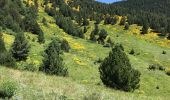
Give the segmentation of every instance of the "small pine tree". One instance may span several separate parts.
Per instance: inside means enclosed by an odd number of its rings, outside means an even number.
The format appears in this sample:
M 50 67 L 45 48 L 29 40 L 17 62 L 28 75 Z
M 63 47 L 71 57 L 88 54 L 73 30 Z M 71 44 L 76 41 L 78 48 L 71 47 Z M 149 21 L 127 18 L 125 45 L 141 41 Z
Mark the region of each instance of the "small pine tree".
M 0 36 L 0 65 L 4 65 L 8 67 L 14 67 L 15 65 L 15 61 L 11 54 L 12 53 L 10 53 L 6 50 L 4 41 L 3 40 L 2 36 Z
M 15 38 L 14 42 L 12 46 L 12 50 L 11 51 L 13 56 L 17 61 L 26 60 L 28 55 L 29 49 L 30 47 L 27 40 L 26 39 L 24 35 L 24 33 L 18 33 L 15 37 Z
M 67 40 L 64 39 L 61 43 L 61 50 L 66 51 L 64 52 L 69 52 L 70 48 L 70 46 Z
M 96 37 L 93 30 L 90 35 L 90 40 L 96 42 L 97 38 L 96 40 Z
M 1 35 L 0 37 L 0 53 L 6 52 L 8 50 L 6 50 L 4 41 Z
M 124 52 L 121 47 L 117 45 L 115 48 L 113 48 L 108 57 L 104 59 L 104 60 L 101 64 L 99 68 L 100 76 L 100 77 L 102 81 L 105 85 L 113 88 L 120 89 L 126 91 L 132 91 L 138 88 L 139 88 L 140 75 L 141 75 L 139 71 L 135 70 L 132 68 L 127 55 Z
M 84 33 L 81 28 L 79 31 L 78 29 L 78 36 L 83 39 L 84 37 L 85 39 Z
M 41 45 L 41 43 L 45 43 L 44 33 L 41 31 L 40 32 L 38 35 L 38 41 Z
M 134 55 L 135 53 L 134 49 L 132 49 L 129 53 L 129 54 Z
M 88 26 L 89 24 L 89 23 L 88 19 L 84 17 L 83 22 L 83 26 Z
M 83 32 L 86 33 L 87 31 L 87 27 L 85 25 L 84 30 Z
M 46 54 L 44 61 L 43 59 L 43 64 L 41 68 L 39 69 L 42 71 L 48 74 L 52 75 L 67 76 L 68 74 L 67 68 L 64 67 L 63 60 L 60 55 L 60 49 L 61 51 L 60 47 L 59 42 L 58 42 L 55 40 L 53 40 L 50 44 L 48 48 L 45 50 Z
M 99 38 L 97 39 L 99 44 L 104 44 L 105 43 L 104 39 L 105 40 L 107 36 L 108 35 L 106 30 L 102 29 L 99 34 Z
M 114 44 L 110 37 L 109 37 L 107 41 L 107 43 L 109 43 L 112 48 Z
M 126 23 L 124 29 L 127 30 L 129 29 L 129 25 L 130 24 Z
M 93 30 L 95 35 L 98 35 L 99 33 L 99 29 L 98 24 L 95 24 L 95 29 Z
M 44 17 L 43 16 L 42 22 L 46 27 L 48 25 L 47 22 L 46 18 Z
M 143 26 L 141 34 L 147 34 L 148 33 L 149 25 L 146 21 L 144 24 L 143 22 Z

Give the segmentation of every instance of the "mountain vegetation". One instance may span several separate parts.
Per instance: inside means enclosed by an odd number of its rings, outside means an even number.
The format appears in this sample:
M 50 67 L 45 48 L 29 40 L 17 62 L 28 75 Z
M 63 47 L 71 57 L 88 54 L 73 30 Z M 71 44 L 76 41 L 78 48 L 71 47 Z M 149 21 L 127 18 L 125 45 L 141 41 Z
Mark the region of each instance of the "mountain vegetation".
M 170 70 L 170 16 L 169 12 L 170 0 L 166 0 L 162 1 L 158 0 L 124 0 L 120 2 L 109 4 L 98 2 L 94 0 L 0 0 L 0 99 L 17 99 L 30 100 L 45 99 L 49 100 L 53 99 L 62 100 L 72 100 L 76 99 L 85 100 L 100 100 L 127 99 L 152 99 L 156 100 L 163 99 L 168 100 L 170 97 L 169 95 L 170 87 L 168 83 L 170 80 L 169 76 Z

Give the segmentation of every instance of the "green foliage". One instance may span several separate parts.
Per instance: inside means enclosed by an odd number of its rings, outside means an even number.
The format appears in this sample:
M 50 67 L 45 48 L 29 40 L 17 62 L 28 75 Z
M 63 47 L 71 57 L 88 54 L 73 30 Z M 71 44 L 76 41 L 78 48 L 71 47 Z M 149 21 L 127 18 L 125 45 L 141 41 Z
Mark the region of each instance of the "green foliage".
M 120 23 L 120 25 L 125 25 L 126 21 L 126 17 L 122 17 Z
M 141 34 L 147 34 L 148 32 L 149 26 L 147 22 L 145 22 L 144 21 L 143 26 Z
M 162 54 L 166 54 L 168 52 L 164 51 L 163 50 Z
M 40 28 L 40 31 L 38 35 L 38 42 L 41 43 L 45 43 L 45 39 L 44 34 Z
M 104 44 L 105 42 L 104 41 L 106 38 L 108 34 L 106 30 L 102 29 L 99 34 L 99 36 L 97 40 L 99 44 Z
M 5 44 L 1 36 L 0 37 L 0 65 L 4 65 L 8 67 L 14 67 L 15 65 L 15 60 L 12 56 L 11 53 L 8 52 L 5 47 Z
M 0 98 L 10 98 L 14 95 L 16 90 L 17 90 L 17 86 L 15 82 L 9 81 L 2 81 L 0 84 Z
M 135 53 L 134 49 L 132 49 L 129 53 L 129 54 L 134 55 Z
M 46 27 L 48 25 L 47 22 L 46 18 L 44 17 L 43 16 L 42 22 Z
M 24 35 L 24 33 L 18 33 L 15 37 L 14 43 L 13 43 L 11 51 L 13 56 L 17 61 L 26 60 L 29 52 L 30 45 L 29 45 L 27 40 L 26 39 Z
M 141 75 L 139 71 L 135 70 L 132 68 L 129 60 L 127 56 L 118 44 L 117 46 L 116 44 L 115 48 L 113 48 L 108 57 L 106 57 L 104 61 L 102 63 L 99 68 L 100 76 L 100 77 L 102 81 L 105 85 L 113 88 L 120 89 L 126 91 L 132 91 L 138 88 L 139 88 L 140 75 Z
M 45 59 L 44 57 L 42 68 L 41 66 L 40 70 L 48 74 L 55 75 L 63 76 L 67 76 L 68 74 L 67 68 L 64 67 L 63 60 L 60 55 L 61 49 L 59 44 L 60 43 L 55 40 L 53 40 L 49 45 L 49 47 L 45 50 L 46 54 Z
M 83 32 L 86 33 L 87 31 L 87 27 L 85 25 Z
M 1 35 L 0 37 L 0 53 L 6 52 L 7 51 L 5 45 L 4 41 Z
M 96 42 L 96 40 L 97 40 L 95 36 L 94 31 L 92 31 L 90 35 L 90 40 Z
M 129 25 L 130 24 L 126 23 L 124 29 L 127 30 L 129 29 Z
M 95 24 L 95 29 L 93 31 L 95 35 L 98 35 L 99 33 L 99 29 L 98 24 Z
M 69 52 L 70 48 L 71 48 L 67 40 L 64 39 L 61 43 L 61 50 L 66 51 L 64 52 Z
M 87 18 L 85 16 L 83 19 L 83 26 L 88 26 L 89 24 L 89 22 Z
M 107 43 L 109 43 L 112 48 L 114 44 L 115 43 L 111 40 L 110 36 L 107 41 Z
M 157 64 L 153 64 L 149 65 L 148 71 L 149 70 L 153 70 L 153 71 L 157 70 L 164 71 L 165 69 L 165 67 L 161 65 Z

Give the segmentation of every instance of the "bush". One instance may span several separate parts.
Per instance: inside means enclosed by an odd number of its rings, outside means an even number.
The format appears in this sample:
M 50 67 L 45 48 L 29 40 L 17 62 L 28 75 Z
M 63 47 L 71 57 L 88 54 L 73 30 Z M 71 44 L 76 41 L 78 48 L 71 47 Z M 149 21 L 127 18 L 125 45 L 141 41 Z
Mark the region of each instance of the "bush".
M 118 45 L 116 45 L 115 48 L 113 48 L 108 57 L 106 57 L 99 67 L 100 77 L 102 81 L 106 86 L 114 88 L 119 89 L 126 91 L 132 91 L 138 88 L 139 88 L 140 75 L 141 75 L 139 71 L 135 70 L 132 68 L 129 60 L 127 55 L 126 55 L 122 49 L 122 47 Z
M 168 52 L 164 51 L 163 50 L 162 54 L 166 54 Z
M 150 67 L 147 69 L 152 70 L 158 70 L 162 71 L 166 69 L 162 66 L 158 64 L 152 64 L 148 66 Z
M 70 46 L 67 40 L 64 39 L 61 43 L 61 49 L 66 52 L 69 52 L 70 48 Z
M 134 55 L 135 53 L 134 49 L 132 49 L 129 54 Z
M 2 83 L 1 81 L 0 88 L 0 97 L 3 98 L 10 98 L 14 95 L 16 90 L 17 90 L 17 86 L 15 82 L 9 81 L 3 81 Z
M 67 76 L 68 74 L 68 72 L 67 67 L 66 69 L 63 63 L 63 60 L 60 55 L 61 49 L 59 44 L 60 43 L 56 41 L 58 40 L 54 40 L 50 43 L 49 47 L 45 50 L 46 56 L 45 54 L 45 59 L 43 60 L 43 64 L 41 68 L 40 66 L 40 70 L 48 74 L 55 75 L 63 76 Z

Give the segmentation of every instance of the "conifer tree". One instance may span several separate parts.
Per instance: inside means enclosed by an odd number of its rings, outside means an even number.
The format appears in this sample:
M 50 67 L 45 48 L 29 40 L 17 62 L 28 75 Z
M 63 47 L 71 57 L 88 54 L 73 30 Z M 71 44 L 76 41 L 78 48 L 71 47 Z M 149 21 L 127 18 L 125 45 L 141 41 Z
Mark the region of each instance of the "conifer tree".
M 47 22 L 46 18 L 44 17 L 43 16 L 42 22 L 46 27 L 48 25 Z
M 14 42 L 12 46 L 12 50 L 11 51 L 13 56 L 17 61 L 26 60 L 29 52 L 30 45 L 29 45 L 27 40 L 26 39 L 24 35 L 24 33 L 20 33 L 22 32 L 18 33 L 15 37 L 15 38 Z
M 112 48 L 114 44 L 115 43 L 111 40 L 110 36 L 107 41 L 107 43 L 109 43 Z
M 105 42 L 104 41 L 107 36 L 108 35 L 106 30 L 102 29 L 99 34 L 99 38 L 97 39 L 99 44 L 104 44 Z
M 119 45 L 116 45 L 115 48 L 113 48 L 108 57 L 106 57 L 99 67 L 100 77 L 102 81 L 106 86 L 114 88 L 119 89 L 126 91 L 132 91 L 138 88 L 139 88 L 140 74 L 141 76 L 140 72 L 132 68 L 129 60 L 127 55 L 126 55 L 122 49 Z
M 95 29 L 93 30 L 95 35 L 98 35 L 99 33 L 99 29 L 98 24 L 95 24 Z
M 85 25 L 84 30 L 83 32 L 86 33 L 87 31 L 87 27 Z
M 41 45 L 41 43 L 45 43 L 44 33 L 42 32 L 41 31 L 38 35 L 38 41 Z
M 88 26 L 89 24 L 89 22 L 87 18 L 85 16 L 83 19 L 83 26 Z
M 15 61 L 11 54 L 12 53 L 9 53 L 6 49 L 4 41 L 1 35 L 0 37 L 0 65 L 4 65 L 8 67 L 14 67 L 15 65 Z M 1 33 L 1 32 L 0 31 L 0 33 Z
M 96 37 L 93 30 L 90 35 L 90 40 L 96 42 L 97 38 L 96 40 Z
M 71 48 L 67 40 L 64 39 L 61 43 L 61 50 L 66 51 L 64 52 L 69 52 L 70 48 Z
M 145 22 L 144 21 L 143 26 L 141 34 L 147 34 L 148 32 L 149 26 L 147 22 Z
M 129 25 L 130 24 L 126 23 L 124 29 L 127 30 L 129 29 Z
M 39 69 L 42 71 L 48 74 L 55 75 L 63 76 L 67 76 L 68 74 L 67 68 L 64 67 L 63 60 L 60 55 L 61 50 L 59 42 L 58 42 L 55 40 L 53 40 L 49 45 L 49 46 L 45 51 L 46 54 L 44 60 L 43 59 L 43 64 L 41 68 Z

